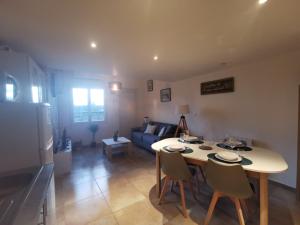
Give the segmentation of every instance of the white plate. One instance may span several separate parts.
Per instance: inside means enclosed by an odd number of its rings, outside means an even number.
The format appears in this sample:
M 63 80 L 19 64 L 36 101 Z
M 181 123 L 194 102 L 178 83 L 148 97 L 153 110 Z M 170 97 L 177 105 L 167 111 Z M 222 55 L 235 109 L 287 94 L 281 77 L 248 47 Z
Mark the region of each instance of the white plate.
M 242 157 L 238 156 L 238 158 L 234 160 L 228 160 L 221 157 L 217 154 L 215 154 L 215 157 L 220 160 L 222 161 L 234 163 L 243 161 L 242 160 Z
M 184 137 L 184 141 L 190 142 L 193 141 L 197 141 L 198 139 L 198 137 L 193 136 L 189 136 L 185 138 Z
M 175 145 L 177 146 L 173 145 L 170 145 L 165 147 L 168 151 L 173 152 L 181 152 L 185 151 L 185 147 L 183 146 Z
M 176 144 L 172 145 L 170 145 L 166 147 L 170 150 L 180 150 L 184 149 L 184 146 Z
M 220 151 L 217 153 L 219 157 L 220 157 L 226 160 L 231 161 L 235 160 L 237 159 L 239 155 L 238 154 L 234 152 L 226 151 L 222 150 L 224 151 Z

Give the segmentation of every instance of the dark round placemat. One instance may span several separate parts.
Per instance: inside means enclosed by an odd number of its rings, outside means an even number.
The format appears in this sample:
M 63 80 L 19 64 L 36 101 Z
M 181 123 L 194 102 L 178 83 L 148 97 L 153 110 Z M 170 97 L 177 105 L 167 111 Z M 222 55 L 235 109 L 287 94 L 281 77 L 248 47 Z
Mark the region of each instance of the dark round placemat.
M 202 146 L 199 146 L 199 149 L 208 151 L 214 149 L 210 146 L 204 145 L 200 145 Z
M 194 151 L 190 148 L 185 146 L 185 150 L 179 153 L 185 154 L 188 154 L 193 152 Z M 164 146 L 163 149 L 171 153 L 174 153 L 174 151 L 172 151 L 168 150 L 167 146 Z
M 186 141 L 179 139 L 178 138 L 178 142 L 190 144 L 203 144 L 204 142 L 200 140 L 194 141 Z
M 219 146 L 218 147 L 229 150 L 242 151 L 252 151 L 252 148 L 247 146 L 237 147 L 231 148 L 231 147 L 226 145 L 223 143 L 219 143 L 215 145 Z
M 193 150 L 191 148 L 187 147 L 185 147 L 185 151 L 181 153 L 186 154 L 188 154 L 193 152 Z
M 223 163 L 234 164 L 238 164 L 236 163 L 243 165 L 250 165 L 254 163 L 250 160 L 244 157 L 242 157 L 242 161 L 240 162 L 230 162 L 221 160 L 215 157 L 216 153 L 211 153 L 206 156 L 209 158 Z

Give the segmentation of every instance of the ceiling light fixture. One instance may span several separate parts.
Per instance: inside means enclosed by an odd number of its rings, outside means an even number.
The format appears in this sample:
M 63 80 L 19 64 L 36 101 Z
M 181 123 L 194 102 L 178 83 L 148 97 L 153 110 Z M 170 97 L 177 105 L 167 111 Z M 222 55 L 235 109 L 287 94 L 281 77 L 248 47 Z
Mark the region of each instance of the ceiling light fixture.
M 258 0 L 258 3 L 262 5 L 263 4 L 264 4 L 269 0 Z
M 153 58 L 154 61 L 157 61 L 158 60 L 158 56 L 156 54 Z
M 91 48 L 95 48 L 93 49 L 97 48 L 97 46 L 96 42 L 91 42 L 90 44 Z

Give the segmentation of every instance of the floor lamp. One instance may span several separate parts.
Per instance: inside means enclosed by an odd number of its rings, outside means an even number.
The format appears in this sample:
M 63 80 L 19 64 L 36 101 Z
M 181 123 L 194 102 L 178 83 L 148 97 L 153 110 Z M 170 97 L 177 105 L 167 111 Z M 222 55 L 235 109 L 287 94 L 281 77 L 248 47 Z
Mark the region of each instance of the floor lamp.
M 188 114 L 190 112 L 189 109 L 189 105 L 181 105 L 179 106 L 178 106 L 177 110 L 180 115 L 181 113 L 181 116 L 175 133 L 175 137 L 177 137 L 179 132 L 182 131 L 186 132 L 187 130 L 188 132 L 188 129 L 185 117 L 184 115 Z

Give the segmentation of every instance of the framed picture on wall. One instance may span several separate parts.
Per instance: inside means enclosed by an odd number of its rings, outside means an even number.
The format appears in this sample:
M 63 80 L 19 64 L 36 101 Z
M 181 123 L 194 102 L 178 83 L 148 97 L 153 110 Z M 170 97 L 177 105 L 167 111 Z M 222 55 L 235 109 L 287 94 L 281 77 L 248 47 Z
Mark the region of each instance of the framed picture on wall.
M 201 83 L 200 86 L 200 91 L 201 95 L 217 94 L 222 93 L 234 92 L 234 79 L 233 77 L 229 77 L 229 78 L 220 79 Z
M 152 92 L 153 90 L 153 80 L 148 80 L 147 83 L 147 88 L 148 92 Z
M 161 89 L 160 92 L 160 101 L 163 102 L 170 102 L 171 100 L 171 88 L 167 88 L 165 89 Z

